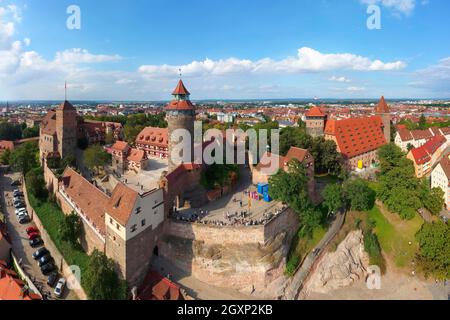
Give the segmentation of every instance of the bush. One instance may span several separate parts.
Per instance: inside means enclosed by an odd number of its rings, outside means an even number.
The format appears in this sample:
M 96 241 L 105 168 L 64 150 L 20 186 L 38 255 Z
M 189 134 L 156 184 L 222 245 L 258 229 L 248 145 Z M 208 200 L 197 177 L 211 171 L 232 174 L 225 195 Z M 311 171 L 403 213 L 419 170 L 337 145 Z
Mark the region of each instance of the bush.
M 286 265 L 285 274 L 290 277 L 294 275 L 300 263 L 300 258 L 298 255 L 294 255 L 290 257 Z
M 381 252 L 381 248 L 379 243 L 378 238 L 372 231 L 371 229 L 365 231 L 364 234 L 364 248 L 367 253 L 368 253 L 369 257 L 369 261 L 370 265 L 374 265 L 379 266 L 383 274 L 386 270 L 385 262 Z

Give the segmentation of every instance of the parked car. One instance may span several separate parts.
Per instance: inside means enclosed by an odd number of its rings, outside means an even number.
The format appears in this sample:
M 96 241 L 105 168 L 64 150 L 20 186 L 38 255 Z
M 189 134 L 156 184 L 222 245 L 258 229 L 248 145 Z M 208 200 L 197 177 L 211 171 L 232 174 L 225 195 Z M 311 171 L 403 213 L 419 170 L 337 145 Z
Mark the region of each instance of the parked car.
M 32 254 L 34 260 L 37 260 L 46 255 L 50 253 L 49 252 L 44 246 L 43 248 L 41 248 L 34 252 L 33 255 Z
M 57 269 L 53 263 L 54 262 L 50 262 L 44 265 L 40 268 L 42 273 L 45 275 L 48 275 Z
M 21 200 L 25 199 L 24 198 L 23 195 L 14 195 L 13 197 L 14 201 Z
M 26 229 L 27 234 L 35 233 L 39 233 L 40 232 L 37 228 L 33 227 L 30 227 Z
M 31 222 L 30 218 L 27 214 L 26 216 L 24 216 L 18 219 L 19 224 L 23 225 L 28 223 Z
M 50 254 L 47 254 L 45 255 L 39 259 L 38 263 L 39 267 L 41 267 L 49 263 L 54 261 L 54 260 L 51 256 Z
M 14 189 L 16 190 L 13 190 L 13 194 L 14 196 L 18 195 L 22 195 L 23 197 L 24 193 L 20 190 L 18 189 Z
M 55 284 L 57 281 L 59 277 L 58 273 L 56 272 L 52 272 L 48 277 L 47 281 L 47 285 L 49 285 L 52 289 L 55 285 Z
M 11 183 L 11 187 L 12 185 L 13 187 L 16 186 L 20 186 L 21 184 L 22 183 L 18 180 L 14 181 Z
M 15 213 L 18 217 L 20 214 L 27 213 L 27 212 L 26 208 L 18 208 L 20 209 L 16 209 L 15 212 Z
M 17 214 L 17 218 L 19 222 L 21 220 L 28 217 L 28 214 L 25 212 L 20 212 L 21 213 Z
M 28 235 L 28 239 L 30 240 L 34 239 L 41 236 L 40 235 L 39 233 L 32 233 Z
M 43 242 L 42 238 L 38 237 L 37 238 L 30 240 L 29 243 L 32 248 L 36 248 L 42 245 L 43 245 L 44 242 Z
M 25 207 L 25 203 L 21 202 L 16 202 L 13 204 L 15 209 L 23 208 Z
M 60 278 L 58 282 L 54 291 L 54 293 L 57 298 L 61 298 L 63 294 L 65 288 L 66 282 L 67 281 L 63 278 Z

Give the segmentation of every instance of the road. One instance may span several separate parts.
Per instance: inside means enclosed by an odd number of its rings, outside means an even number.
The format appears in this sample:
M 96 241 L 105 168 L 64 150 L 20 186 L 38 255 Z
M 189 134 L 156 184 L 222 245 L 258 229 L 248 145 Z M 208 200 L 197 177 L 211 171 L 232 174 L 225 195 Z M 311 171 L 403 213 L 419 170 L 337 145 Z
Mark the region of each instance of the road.
M 304 282 L 308 276 L 312 268 L 317 260 L 323 252 L 323 249 L 327 246 L 340 230 L 345 220 L 346 212 L 341 212 L 336 217 L 328 231 L 318 244 L 304 260 L 302 264 L 295 274 L 285 290 L 285 300 L 295 300 L 297 297 L 302 286 Z
M 35 284 L 42 293 L 52 297 L 53 293 L 53 289 L 46 284 L 47 280 L 46 276 L 42 275 L 41 271 L 36 261 L 32 258 L 32 254 L 37 250 L 29 246 L 29 241 L 27 237 L 26 229 L 29 227 L 36 227 L 33 222 L 25 225 L 20 225 L 15 215 L 15 209 L 11 205 L 13 197 L 12 192 L 16 187 L 10 187 L 11 182 L 20 178 L 20 174 L 9 174 L 4 176 L 0 176 L 0 200 L 4 209 L 5 207 L 5 216 L 12 243 L 12 249 L 17 258 L 22 261 L 22 267 L 25 272 Z M 64 299 L 73 299 L 75 296 L 66 289 Z

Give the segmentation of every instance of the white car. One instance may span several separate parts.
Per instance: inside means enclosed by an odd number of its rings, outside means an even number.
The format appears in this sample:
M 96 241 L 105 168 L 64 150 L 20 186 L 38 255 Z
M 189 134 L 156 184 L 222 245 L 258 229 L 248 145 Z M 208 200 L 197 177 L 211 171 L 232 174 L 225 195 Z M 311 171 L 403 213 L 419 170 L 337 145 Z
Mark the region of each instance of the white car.
M 21 212 L 18 214 L 17 215 L 18 220 L 20 220 L 27 217 L 29 215 L 25 212 Z
M 27 212 L 26 208 L 20 208 L 16 210 L 15 211 L 16 215 L 22 214 L 23 213 L 27 213 Z
M 67 281 L 63 278 L 60 278 L 55 288 L 54 293 L 56 297 L 61 298 L 63 294 L 65 288 L 66 282 Z

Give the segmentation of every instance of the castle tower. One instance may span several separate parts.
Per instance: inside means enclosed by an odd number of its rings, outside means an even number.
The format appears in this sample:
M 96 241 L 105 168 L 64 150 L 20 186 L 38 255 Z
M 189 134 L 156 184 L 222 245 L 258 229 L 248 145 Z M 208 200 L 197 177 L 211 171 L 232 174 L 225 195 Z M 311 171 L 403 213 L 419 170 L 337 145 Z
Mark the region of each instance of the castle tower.
M 181 79 L 172 94 L 174 98 L 166 107 L 168 125 L 169 143 L 169 173 L 176 169 L 180 165 L 173 161 L 172 152 L 175 146 L 179 144 L 182 141 L 172 141 L 172 133 L 178 129 L 186 129 L 190 134 L 190 141 L 183 141 L 183 143 L 187 148 L 187 144 L 190 144 L 191 150 L 190 162 L 193 162 L 194 156 L 194 132 L 195 108 L 190 99 L 190 94 L 184 85 L 183 81 Z
M 323 109 L 323 108 L 314 106 L 316 107 L 311 108 L 305 115 L 306 119 L 305 121 L 306 125 L 306 130 L 308 134 L 314 137 L 322 136 L 324 135 L 324 131 L 327 119 L 327 116 Z
M 58 147 L 58 151 L 61 158 L 64 158 L 75 153 L 77 142 L 77 111 L 70 102 L 64 101 L 56 110 L 56 131 Z
M 391 115 L 389 107 L 386 102 L 384 96 L 382 96 L 375 110 L 376 115 L 380 116 L 382 118 L 384 134 L 387 143 L 390 143 L 391 139 Z

